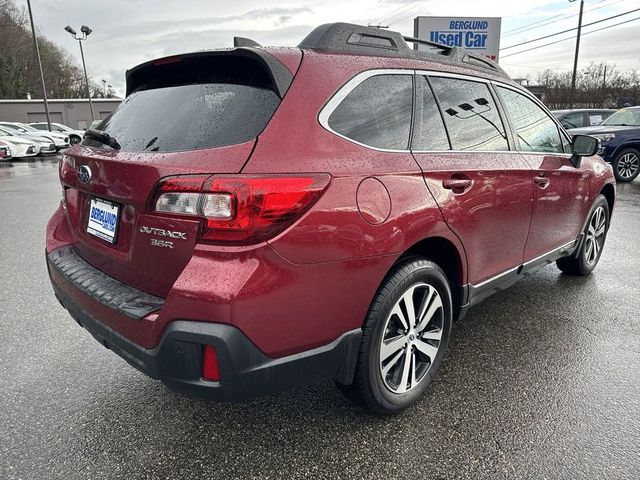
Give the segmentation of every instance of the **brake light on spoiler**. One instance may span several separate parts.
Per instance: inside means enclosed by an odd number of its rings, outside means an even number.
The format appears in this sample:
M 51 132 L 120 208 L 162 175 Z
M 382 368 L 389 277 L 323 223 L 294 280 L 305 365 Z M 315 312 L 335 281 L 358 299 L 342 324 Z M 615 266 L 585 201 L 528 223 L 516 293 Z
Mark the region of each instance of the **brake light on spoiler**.
M 242 245 L 258 243 L 266 240 L 280 233 L 296 221 L 318 200 L 329 184 L 331 177 L 327 174 L 310 174 L 291 176 L 239 176 L 215 175 L 210 177 L 196 176 L 178 176 L 162 179 L 155 188 L 150 204 L 150 209 L 159 214 L 197 217 L 201 219 L 199 240 L 211 243 Z

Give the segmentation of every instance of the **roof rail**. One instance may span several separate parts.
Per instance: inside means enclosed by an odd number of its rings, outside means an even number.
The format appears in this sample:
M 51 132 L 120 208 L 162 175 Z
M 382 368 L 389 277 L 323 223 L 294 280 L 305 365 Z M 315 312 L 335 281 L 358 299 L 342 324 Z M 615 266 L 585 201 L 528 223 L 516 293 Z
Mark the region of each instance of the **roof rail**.
M 466 50 L 412 37 L 404 37 L 401 33 L 380 28 L 340 22 L 320 25 L 308 34 L 298 46 L 298 48 L 319 50 L 328 52 L 345 53 L 398 57 L 434 61 L 451 64 L 465 63 L 468 67 L 485 70 L 489 70 L 502 76 L 509 78 L 505 71 L 496 63 L 485 57 Z M 406 42 L 425 45 L 437 48 L 441 52 L 433 52 L 411 49 Z
M 401 52 L 409 49 L 401 34 L 397 32 L 371 27 L 346 23 L 332 23 L 320 25 L 304 38 L 298 47 L 302 48 L 351 53 L 367 53 L 380 55 L 381 51 L 397 55 Z
M 421 44 L 442 49 L 443 51 L 450 52 L 453 48 L 453 47 L 446 45 L 426 40 L 413 37 L 404 36 L 403 39 L 408 42 L 413 43 Z

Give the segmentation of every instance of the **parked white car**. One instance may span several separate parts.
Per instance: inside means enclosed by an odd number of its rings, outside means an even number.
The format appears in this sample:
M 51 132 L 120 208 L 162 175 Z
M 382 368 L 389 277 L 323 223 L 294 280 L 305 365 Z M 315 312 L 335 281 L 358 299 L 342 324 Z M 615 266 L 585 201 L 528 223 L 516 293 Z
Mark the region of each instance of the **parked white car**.
M 40 131 L 49 131 L 61 133 L 67 135 L 69 138 L 69 144 L 74 145 L 81 142 L 84 137 L 84 132 L 81 130 L 73 129 L 65 125 L 58 123 L 51 123 L 51 130 L 49 130 L 47 122 L 35 122 L 28 125 Z
M 10 133 L 1 128 L 0 129 L 0 140 L 5 143 L 8 144 L 11 149 L 12 155 L 15 158 L 21 158 L 38 155 L 39 150 L 39 146 L 27 139 Z
M 10 160 L 12 157 L 12 153 L 11 146 L 7 143 L 0 140 L 0 161 Z
M 0 122 L 0 127 L 7 129 L 12 130 L 12 133 L 17 133 L 22 136 L 24 136 L 35 141 L 39 141 L 38 137 L 43 138 L 54 143 L 56 151 L 65 148 L 69 147 L 69 136 L 56 132 L 46 132 L 40 131 L 26 124 L 15 122 Z

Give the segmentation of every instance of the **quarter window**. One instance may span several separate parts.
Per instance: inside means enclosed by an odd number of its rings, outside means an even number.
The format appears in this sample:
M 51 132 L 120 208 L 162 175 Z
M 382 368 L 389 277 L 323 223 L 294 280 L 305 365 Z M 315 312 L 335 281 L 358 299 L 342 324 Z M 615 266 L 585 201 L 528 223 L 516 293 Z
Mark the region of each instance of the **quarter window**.
M 531 100 L 523 95 L 506 88 L 498 87 L 499 92 L 505 106 L 506 111 L 513 126 L 520 151 L 526 151 L 550 153 L 564 153 L 564 148 L 557 125 L 546 112 Z
M 483 83 L 458 79 L 438 77 L 432 77 L 431 81 L 435 95 L 440 105 L 451 143 L 451 149 L 458 150 L 498 151 L 508 150 L 508 144 L 505 130 L 498 113 L 495 103 L 487 85 Z
M 412 113 L 413 93 L 413 83 L 411 75 L 387 75 L 376 75 L 363 81 L 351 91 L 331 114 L 328 120 L 329 127 L 338 133 L 350 139 L 371 147 L 393 150 L 403 150 L 408 148 Z

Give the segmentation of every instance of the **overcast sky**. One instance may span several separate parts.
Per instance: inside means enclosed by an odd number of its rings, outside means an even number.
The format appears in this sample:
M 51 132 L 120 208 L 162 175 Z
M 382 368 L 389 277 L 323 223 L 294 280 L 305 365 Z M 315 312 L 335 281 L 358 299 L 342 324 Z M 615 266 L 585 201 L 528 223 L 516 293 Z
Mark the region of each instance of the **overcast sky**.
M 541 0 L 431 0 L 423 1 L 401 0 L 275 0 L 270 2 L 251 0 L 32 0 L 35 22 L 44 35 L 80 60 L 79 47 L 63 29 L 68 24 L 78 30 L 83 23 L 94 30 L 84 45 L 88 72 L 96 81 L 107 80 L 121 96 L 124 92 L 124 70 L 150 59 L 176 53 L 231 46 L 233 35 L 250 37 L 262 44 L 295 46 L 314 27 L 323 23 L 341 21 L 365 24 L 380 22 L 406 35 L 413 35 L 413 18 L 417 15 L 502 17 L 502 48 L 531 39 L 575 27 L 580 2 Z M 640 69 L 640 51 L 638 37 L 639 21 L 583 36 L 581 46 L 579 66 L 586 66 L 591 62 L 605 60 L 623 70 Z M 571 40 L 529 52 L 507 57 L 511 53 L 573 35 L 569 33 L 536 43 L 501 52 L 501 64 L 513 78 L 530 76 L 534 81 L 545 68 L 571 71 L 575 42 Z M 640 7 L 640 0 L 585 0 L 585 24 Z M 634 18 L 640 17 L 640 11 L 591 27 L 584 28 L 584 32 Z M 547 25 L 539 23 L 526 31 L 512 32 L 531 24 L 546 21 L 554 22 Z

